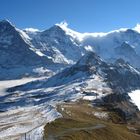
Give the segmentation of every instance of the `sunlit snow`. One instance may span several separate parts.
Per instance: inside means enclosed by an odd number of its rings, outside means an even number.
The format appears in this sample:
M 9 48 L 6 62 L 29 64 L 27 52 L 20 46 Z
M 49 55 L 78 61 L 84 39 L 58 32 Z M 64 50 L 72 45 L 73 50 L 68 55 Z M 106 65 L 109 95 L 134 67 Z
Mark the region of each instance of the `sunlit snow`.
M 133 29 L 140 33 L 140 24 L 138 23 Z
M 140 90 L 134 90 L 136 91 L 131 91 L 133 92 L 129 93 L 130 98 L 131 97 L 133 103 L 135 103 L 135 106 L 136 104 L 140 111 Z

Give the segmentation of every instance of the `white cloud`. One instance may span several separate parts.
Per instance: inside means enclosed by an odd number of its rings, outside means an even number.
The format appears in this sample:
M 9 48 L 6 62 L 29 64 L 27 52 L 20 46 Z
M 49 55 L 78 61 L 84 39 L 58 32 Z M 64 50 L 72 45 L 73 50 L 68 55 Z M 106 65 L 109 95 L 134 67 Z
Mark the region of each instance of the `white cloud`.
M 64 28 L 68 27 L 68 24 L 65 20 L 61 22 L 56 24 L 57 25 Z
M 137 24 L 133 29 L 138 32 L 140 33 L 140 24 L 138 22 Z
M 40 30 L 32 28 L 31 28 L 28 28 L 24 29 L 25 31 L 30 32 L 36 32 Z
M 83 37 L 84 36 L 80 33 L 70 29 L 69 27 L 68 29 L 68 24 L 65 20 L 59 23 L 55 24 L 56 25 L 60 27 L 64 30 L 66 34 L 72 36 L 74 38 L 76 38 L 80 40 L 81 41 Z

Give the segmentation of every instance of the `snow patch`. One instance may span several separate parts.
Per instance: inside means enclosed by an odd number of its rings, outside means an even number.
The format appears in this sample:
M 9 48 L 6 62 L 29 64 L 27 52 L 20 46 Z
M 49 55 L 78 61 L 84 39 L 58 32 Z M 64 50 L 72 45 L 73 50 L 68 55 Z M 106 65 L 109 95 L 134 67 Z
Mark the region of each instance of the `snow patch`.
M 84 96 L 83 99 L 86 100 L 87 100 L 91 101 L 96 99 L 96 97 L 94 96 Z
M 100 119 L 107 119 L 108 117 L 108 113 L 106 112 L 93 112 L 94 116 Z
M 0 96 L 3 96 L 9 93 L 5 92 L 5 91 L 8 87 L 9 88 L 16 86 L 17 86 L 28 83 L 29 82 L 41 79 L 43 79 L 43 77 L 39 78 L 26 78 L 15 80 L 10 80 L 0 81 Z
M 129 97 L 130 96 L 132 101 L 139 109 L 140 111 L 140 90 L 134 90 L 136 91 L 131 91 L 133 92 L 129 93 Z
M 85 49 L 88 51 L 93 51 L 93 48 L 92 47 L 88 45 L 89 46 L 85 46 Z
M 0 125 L 1 123 L 0 130 L 0 139 L 7 139 L 12 140 L 16 138 L 17 139 L 22 140 L 26 138 L 26 139 L 37 140 L 42 140 L 43 134 L 43 129 L 46 123 L 50 122 L 58 118 L 63 116 L 61 114 L 57 112 L 55 108 L 51 106 L 46 104 L 43 104 L 41 105 L 34 106 L 30 107 L 24 107 L 19 109 L 13 110 L 8 111 L 0 114 Z
M 42 56 L 46 56 L 40 51 L 36 51 L 38 50 L 34 51 L 37 52 L 35 53 L 42 57 Z
M 31 39 L 24 31 L 17 29 L 16 29 L 20 34 L 23 39 L 26 40 L 26 41 Z

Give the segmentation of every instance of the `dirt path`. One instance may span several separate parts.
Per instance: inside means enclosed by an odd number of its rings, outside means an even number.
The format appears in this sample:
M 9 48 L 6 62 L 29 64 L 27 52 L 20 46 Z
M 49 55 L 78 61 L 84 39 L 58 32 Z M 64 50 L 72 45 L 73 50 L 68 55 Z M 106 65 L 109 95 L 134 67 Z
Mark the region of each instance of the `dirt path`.
M 64 135 L 65 134 L 77 131 L 83 131 L 81 130 L 90 131 L 91 130 L 104 128 L 107 127 L 103 124 L 97 124 L 97 125 L 89 127 L 75 128 L 67 129 L 64 131 L 55 136 L 55 135 L 50 134 L 49 136 L 48 134 L 48 139 L 46 140 L 56 140 L 58 136 L 59 137 L 60 137 Z

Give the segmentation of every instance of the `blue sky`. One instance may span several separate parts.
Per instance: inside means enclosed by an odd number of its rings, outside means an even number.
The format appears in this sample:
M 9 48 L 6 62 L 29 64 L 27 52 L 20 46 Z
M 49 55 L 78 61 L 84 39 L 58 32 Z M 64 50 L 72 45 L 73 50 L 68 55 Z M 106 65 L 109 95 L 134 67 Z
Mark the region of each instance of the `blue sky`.
M 105 32 L 124 27 L 130 28 L 134 27 L 137 23 L 140 23 L 140 0 L 0 0 L 0 19 L 8 19 L 12 22 L 18 27 L 21 28 L 32 27 L 41 29 L 46 29 L 53 25 L 62 21 L 65 20 L 68 22 L 70 28 L 77 30 L 75 31 L 84 32 Z

